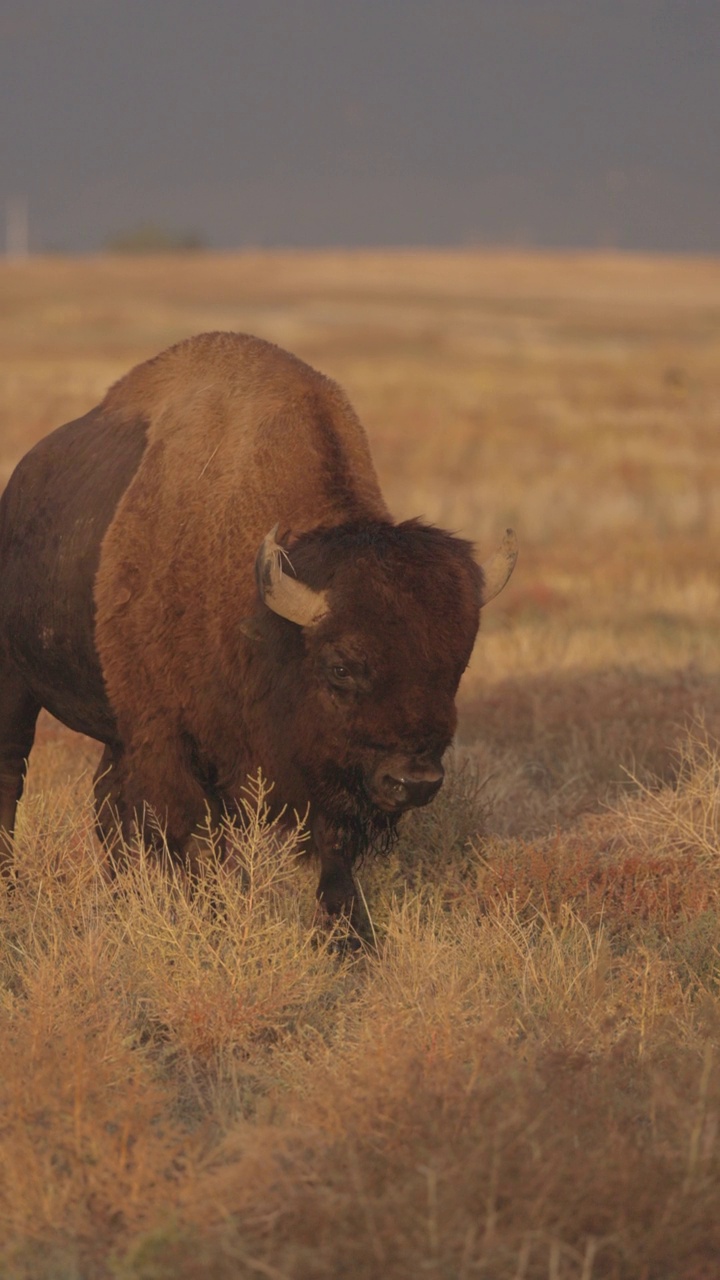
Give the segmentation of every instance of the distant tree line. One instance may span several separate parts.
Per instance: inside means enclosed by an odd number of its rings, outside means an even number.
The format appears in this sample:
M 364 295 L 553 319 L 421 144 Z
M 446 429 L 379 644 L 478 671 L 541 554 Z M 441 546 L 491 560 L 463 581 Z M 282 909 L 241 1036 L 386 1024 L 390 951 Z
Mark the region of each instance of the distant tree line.
M 200 235 L 193 231 L 180 231 L 147 222 L 129 230 L 119 232 L 107 238 L 103 245 L 106 251 L 113 253 L 142 254 L 192 252 L 200 251 L 207 246 Z

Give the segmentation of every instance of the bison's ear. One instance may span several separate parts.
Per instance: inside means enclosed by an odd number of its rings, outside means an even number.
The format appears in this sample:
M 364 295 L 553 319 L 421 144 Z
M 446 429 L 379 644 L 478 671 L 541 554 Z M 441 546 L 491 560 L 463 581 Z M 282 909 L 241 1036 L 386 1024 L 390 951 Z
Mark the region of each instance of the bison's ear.
M 518 542 L 514 530 L 507 528 L 502 541 L 493 557 L 481 566 L 484 582 L 482 606 L 486 605 L 492 599 L 502 590 L 507 583 L 514 569 L 518 555 Z
M 255 571 L 259 594 L 266 606 L 280 616 L 303 627 L 313 627 L 330 612 L 326 592 L 317 592 L 283 571 L 283 561 L 292 572 L 292 565 L 286 551 L 276 540 L 277 524 L 264 539 L 256 556 Z

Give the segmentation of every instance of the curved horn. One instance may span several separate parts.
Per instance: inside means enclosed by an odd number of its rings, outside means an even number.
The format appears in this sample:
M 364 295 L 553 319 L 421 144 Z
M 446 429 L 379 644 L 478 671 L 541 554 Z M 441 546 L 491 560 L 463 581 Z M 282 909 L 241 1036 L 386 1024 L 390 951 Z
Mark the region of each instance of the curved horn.
M 314 591 L 296 578 L 287 576 L 283 570 L 283 559 L 293 569 L 288 554 L 276 540 L 278 527 L 277 523 L 263 541 L 256 557 L 255 570 L 258 588 L 262 601 L 278 615 L 301 626 L 308 627 L 316 625 L 329 611 L 326 593 Z
M 506 585 L 514 569 L 518 555 L 518 542 L 514 530 L 507 528 L 502 541 L 493 557 L 481 566 L 484 582 L 483 598 L 482 602 L 483 606 L 495 597 Z

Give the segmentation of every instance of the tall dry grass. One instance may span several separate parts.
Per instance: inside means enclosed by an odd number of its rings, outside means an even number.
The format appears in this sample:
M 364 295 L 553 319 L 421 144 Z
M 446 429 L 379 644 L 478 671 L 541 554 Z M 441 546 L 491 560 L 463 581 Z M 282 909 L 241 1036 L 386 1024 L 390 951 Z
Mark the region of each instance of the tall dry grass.
M 718 418 L 720 395 L 717 264 L 608 258 L 373 254 L 195 258 L 189 262 L 34 261 L 2 276 L 8 302 L 0 318 L 0 466 L 7 475 L 19 452 L 58 421 L 88 408 L 129 364 L 185 333 L 212 327 L 246 328 L 287 344 L 342 380 L 367 421 L 387 494 L 398 514 L 425 514 L 490 543 L 511 518 L 522 537 L 519 570 L 488 616 L 461 693 L 461 730 L 447 785 L 432 807 L 409 816 L 394 853 L 359 869 L 375 946 L 349 955 L 315 925 L 315 869 L 299 835 L 267 826 L 261 782 L 249 784 L 247 831 L 234 833 L 236 875 L 217 865 L 212 839 L 194 892 L 137 849 L 128 871 L 110 883 L 94 838 L 89 793 L 97 747 L 42 718 L 19 824 L 14 885 L 0 897 L 0 1273 L 15 1278 L 398 1277 L 702 1280 L 717 1275 L 720 1106 L 718 968 L 720 937 Z

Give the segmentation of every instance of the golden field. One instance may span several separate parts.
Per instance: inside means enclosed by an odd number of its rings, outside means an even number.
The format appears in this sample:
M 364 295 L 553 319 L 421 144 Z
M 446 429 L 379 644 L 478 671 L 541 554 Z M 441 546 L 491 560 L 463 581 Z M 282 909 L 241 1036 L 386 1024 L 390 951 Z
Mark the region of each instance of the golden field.
M 720 261 L 601 256 L 394 252 L 34 260 L 0 267 L 0 487 L 21 454 L 47 431 L 91 407 L 130 365 L 194 331 L 244 329 L 286 346 L 342 383 L 365 422 L 388 502 L 399 518 L 417 514 L 475 539 L 484 556 L 511 523 L 520 536 L 521 558 L 509 587 L 489 608 L 460 696 L 460 731 L 450 779 L 434 806 L 407 818 L 398 850 L 359 871 L 376 945 L 346 957 L 312 927 L 316 868 L 262 823 L 263 794 L 250 788 L 248 833 L 238 843 L 245 884 L 209 864 L 192 898 L 141 855 L 113 889 L 103 880 L 88 795 L 98 748 L 43 716 L 18 825 L 15 888 L 0 897 L 0 1275 L 34 1280 L 409 1277 L 508 1280 L 712 1280 L 720 1253 Z

